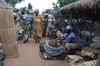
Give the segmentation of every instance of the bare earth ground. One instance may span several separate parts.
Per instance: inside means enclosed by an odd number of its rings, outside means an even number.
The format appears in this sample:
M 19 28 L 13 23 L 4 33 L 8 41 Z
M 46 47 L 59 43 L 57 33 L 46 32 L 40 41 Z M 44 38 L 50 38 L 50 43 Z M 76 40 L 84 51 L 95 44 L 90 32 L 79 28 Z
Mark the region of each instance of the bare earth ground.
M 66 61 L 54 60 L 49 60 L 49 61 L 41 59 L 39 55 L 39 44 L 37 44 L 32 40 L 34 39 L 30 39 L 29 43 L 25 44 L 24 45 L 22 41 L 20 41 L 18 42 L 19 50 L 19 56 L 15 58 L 7 58 L 3 61 L 4 65 L 5 66 L 70 66 L 70 63 Z M 42 42 L 43 42 L 48 39 L 46 38 L 42 38 Z

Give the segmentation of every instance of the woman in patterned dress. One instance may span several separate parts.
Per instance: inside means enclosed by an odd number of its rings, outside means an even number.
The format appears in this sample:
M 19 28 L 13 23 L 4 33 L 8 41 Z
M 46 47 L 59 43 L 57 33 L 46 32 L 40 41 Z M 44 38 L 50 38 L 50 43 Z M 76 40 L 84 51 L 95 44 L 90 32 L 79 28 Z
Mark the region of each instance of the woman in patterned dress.
M 39 42 L 40 42 L 42 35 L 42 26 L 43 28 L 42 24 L 43 26 L 42 19 L 43 19 L 41 15 L 39 15 L 39 10 L 37 9 L 35 9 L 34 13 L 35 13 L 33 17 L 34 21 L 33 25 L 34 29 L 34 32 L 33 37 L 36 43 Z

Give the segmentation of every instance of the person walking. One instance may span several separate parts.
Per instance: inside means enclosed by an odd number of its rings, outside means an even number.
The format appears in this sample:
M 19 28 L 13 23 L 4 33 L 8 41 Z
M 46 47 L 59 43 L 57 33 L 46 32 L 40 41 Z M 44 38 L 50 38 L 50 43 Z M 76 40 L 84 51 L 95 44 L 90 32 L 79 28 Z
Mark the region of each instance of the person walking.
M 46 35 L 46 31 L 48 24 L 48 16 L 49 15 L 45 14 L 43 22 L 43 30 L 42 37 L 45 37 Z
M 43 19 L 41 15 L 39 15 L 39 11 L 40 10 L 36 9 L 34 11 L 34 16 L 33 17 L 34 21 L 33 25 L 34 29 L 34 32 L 33 37 L 36 43 L 39 43 L 41 39 L 42 35 L 42 31 L 43 23 L 42 24 Z

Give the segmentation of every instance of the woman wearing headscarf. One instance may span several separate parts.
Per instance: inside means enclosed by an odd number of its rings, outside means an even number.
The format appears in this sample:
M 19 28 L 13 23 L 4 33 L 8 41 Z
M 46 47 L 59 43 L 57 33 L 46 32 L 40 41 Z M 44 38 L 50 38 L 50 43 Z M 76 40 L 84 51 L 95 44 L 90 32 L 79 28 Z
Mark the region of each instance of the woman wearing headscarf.
M 34 21 L 33 26 L 34 28 L 34 32 L 33 37 L 36 43 L 39 42 L 40 42 L 42 35 L 42 27 L 43 23 L 42 25 L 42 19 L 43 19 L 41 15 L 39 15 L 39 11 L 40 10 L 36 9 L 34 11 L 34 17 L 33 15 Z
M 65 45 L 65 47 L 69 53 L 71 49 L 76 49 L 77 48 L 81 49 L 89 45 L 87 43 L 86 41 L 81 39 L 77 39 L 77 38 L 74 32 L 73 33 L 73 28 L 69 25 L 67 26 L 66 27 L 66 33 L 64 35 L 65 39 L 64 43 Z
M 65 47 L 69 53 L 70 49 L 72 49 L 73 47 L 73 49 L 77 47 L 77 43 L 78 41 L 74 32 L 72 30 L 74 29 L 69 25 L 65 27 L 67 28 L 64 29 L 66 29 L 64 34 L 65 42 L 64 40 Z

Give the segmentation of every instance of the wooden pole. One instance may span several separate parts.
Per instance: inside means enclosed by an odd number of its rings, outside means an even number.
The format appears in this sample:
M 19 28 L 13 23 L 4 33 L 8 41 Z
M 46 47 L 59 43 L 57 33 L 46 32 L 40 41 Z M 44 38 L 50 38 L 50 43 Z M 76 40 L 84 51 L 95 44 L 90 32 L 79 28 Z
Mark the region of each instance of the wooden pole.
M 72 19 L 72 12 L 70 12 L 70 20 L 69 20 L 71 23 Z
M 97 60 L 97 65 L 95 66 L 100 66 L 100 54 L 99 52 L 99 56 Z

